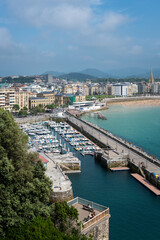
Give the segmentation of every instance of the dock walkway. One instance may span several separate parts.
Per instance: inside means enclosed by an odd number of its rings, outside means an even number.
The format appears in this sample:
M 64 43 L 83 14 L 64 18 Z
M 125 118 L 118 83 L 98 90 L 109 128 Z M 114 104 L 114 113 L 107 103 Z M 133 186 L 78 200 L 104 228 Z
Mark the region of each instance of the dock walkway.
M 159 190 L 145 179 L 141 176 L 140 175 L 135 173 L 136 174 L 131 174 L 132 178 L 133 177 L 142 184 L 156 195 L 159 196 L 160 194 L 160 190 Z

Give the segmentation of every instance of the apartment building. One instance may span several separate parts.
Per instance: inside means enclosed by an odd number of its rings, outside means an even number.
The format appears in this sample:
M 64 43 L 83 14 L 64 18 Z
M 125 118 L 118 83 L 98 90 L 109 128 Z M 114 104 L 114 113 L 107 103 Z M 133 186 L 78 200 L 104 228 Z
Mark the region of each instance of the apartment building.
M 15 90 L 15 104 L 18 104 L 20 108 L 20 110 L 24 108 L 22 107 L 27 107 L 28 110 L 29 108 L 29 92 L 25 91 L 24 91 L 20 88 L 16 89 Z
M 128 86 L 127 85 L 118 83 L 119 84 L 113 84 L 113 95 L 116 96 L 127 96 L 128 94 Z
M 99 91 L 99 89 L 98 85 L 94 85 L 96 86 L 90 86 L 89 89 L 89 95 L 97 95 Z
M 128 96 L 132 96 L 137 94 L 138 92 L 138 85 L 136 84 L 130 84 L 128 87 Z
M 15 102 L 15 90 L 10 88 L 7 89 L 7 88 L 3 89 L 0 89 L 0 108 L 4 108 L 2 109 L 11 111 L 13 106 L 14 106 Z

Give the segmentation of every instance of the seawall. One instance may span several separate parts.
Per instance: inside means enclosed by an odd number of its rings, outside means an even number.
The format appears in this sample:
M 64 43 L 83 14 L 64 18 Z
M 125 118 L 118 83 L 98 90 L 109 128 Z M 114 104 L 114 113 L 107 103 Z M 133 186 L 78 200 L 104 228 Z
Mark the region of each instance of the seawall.
M 89 138 L 93 141 L 95 142 L 101 147 L 105 148 L 105 150 L 103 154 L 104 156 L 105 151 L 109 153 L 110 149 L 114 150 L 120 157 L 124 155 L 126 155 L 130 169 L 135 172 L 137 172 L 142 175 L 143 173 L 146 177 L 146 179 L 159 188 L 160 188 L 160 182 L 159 178 L 155 178 L 153 175 L 153 171 L 156 175 L 160 175 L 160 164 L 159 160 L 143 151 L 143 149 L 137 147 L 123 139 L 118 137 L 107 131 L 91 123 L 90 123 L 78 118 L 67 112 L 66 114 L 68 119 L 68 122 L 74 127 L 80 131 Z M 107 165 L 103 159 L 103 164 L 107 166 Z

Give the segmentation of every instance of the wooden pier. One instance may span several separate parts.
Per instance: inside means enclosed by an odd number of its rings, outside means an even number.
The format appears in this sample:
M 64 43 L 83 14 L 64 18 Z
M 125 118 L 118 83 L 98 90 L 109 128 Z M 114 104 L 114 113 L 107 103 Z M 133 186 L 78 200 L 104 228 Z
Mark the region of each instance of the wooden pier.
M 159 196 L 160 194 L 160 190 L 158 189 L 145 179 L 141 176 L 138 174 L 135 173 L 130 175 L 133 177 L 142 184 L 156 195 Z
M 131 169 L 127 167 L 113 167 L 115 168 L 110 168 L 111 171 L 129 171 Z

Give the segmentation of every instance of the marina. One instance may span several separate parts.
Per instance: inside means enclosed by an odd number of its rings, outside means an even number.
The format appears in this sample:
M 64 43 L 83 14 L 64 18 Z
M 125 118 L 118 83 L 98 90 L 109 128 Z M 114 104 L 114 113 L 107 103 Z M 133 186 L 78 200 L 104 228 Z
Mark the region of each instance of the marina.
M 83 134 L 76 130 L 68 124 L 66 123 L 55 123 L 48 121 L 48 126 L 56 132 L 67 142 L 77 151 L 79 151 L 81 155 L 85 156 L 86 155 L 94 155 L 95 151 L 99 151 L 100 149 L 99 147 L 84 136 Z
M 37 152 L 44 165 L 46 169 L 46 175 L 51 179 L 52 183 L 52 200 L 53 202 L 62 197 L 62 201 L 65 200 L 69 200 L 73 198 L 72 184 L 67 174 L 76 173 L 81 173 L 81 162 L 79 158 L 78 154 L 74 154 L 77 152 L 83 157 L 87 155 L 94 156 L 95 152 L 100 150 L 100 148 L 75 129 L 65 122 L 46 121 L 44 122 L 38 122 L 30 124 L 28 123 L 20 125 L 21 130 L 28 135 L 28 139 L 29 151 L 33 152 Z

